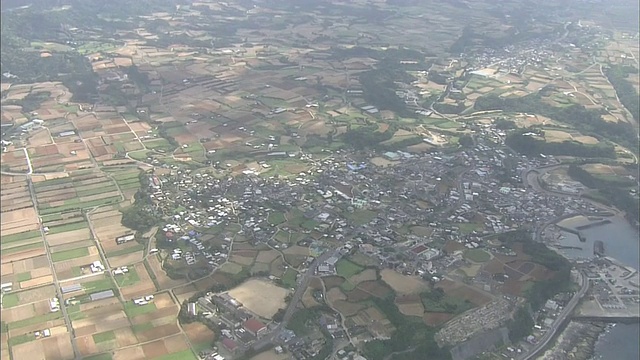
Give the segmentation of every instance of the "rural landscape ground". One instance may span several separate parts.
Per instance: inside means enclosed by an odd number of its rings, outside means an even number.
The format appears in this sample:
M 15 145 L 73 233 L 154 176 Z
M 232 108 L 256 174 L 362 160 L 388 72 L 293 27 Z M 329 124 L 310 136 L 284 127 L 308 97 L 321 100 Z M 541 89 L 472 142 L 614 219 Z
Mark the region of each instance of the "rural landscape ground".
M 52 4 L 33 1 L 2 10 L 1 276 L 1 359 L 234 359 L 422 359 L 422 353 L 440 359 L 524 357 L 539 351 L 527 336 L 545 339 L 532 325 L 563 316 L 543 310 L 548 299 L 568 305 L 581 290 L 582 268 L 537 242 L 549 225 L 572 215 L 614 214 L 638 225 L 638 32 L 624 0 L 608 3 L 542 1 L 534 9 L 527 1 L 460 1 L 443 3 L 412 1 L 172 1 L 108 2 L 67 0 Z M 535 313 L 527 330 L 515 325 L 524 313 Z

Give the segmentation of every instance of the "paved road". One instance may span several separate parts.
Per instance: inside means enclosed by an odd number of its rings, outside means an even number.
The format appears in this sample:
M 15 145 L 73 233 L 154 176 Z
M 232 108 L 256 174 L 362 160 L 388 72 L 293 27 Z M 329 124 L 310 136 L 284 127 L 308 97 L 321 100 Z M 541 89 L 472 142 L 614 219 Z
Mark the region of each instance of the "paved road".
M 316 268 L 334 254 L 334 250 L 329 250 L 324 253 L 313 261 L 307 270 L 298 282 L 296 288 L 283 317 L 283 319 L 277 327 L 268 335 L 254 343 L 252 347 L 255 349 L 260 349 L 273 342 L 273 341 L 280 333 L 282 329 L 286 327 L 286 325 L 295 311 L 298 303 L 301 299 L 305 291 L 309 284 L 310 280 L 315 274 Z
M 586 293 L 589 287 L 589 281 L 586 275 L 580 272 L 581 282 L 581 288 L 572 298 L 565 308 L 561 312 L 546 333 L 539 339 L 538 343 L 525 354 L 520 355 L 519 360 L 528 360 L 533 359 L 537 356 L 539 352 L 543 350 L 555 336 L 556 332 L 560 329 L 564 321 L 569 317 L 580 300 Z

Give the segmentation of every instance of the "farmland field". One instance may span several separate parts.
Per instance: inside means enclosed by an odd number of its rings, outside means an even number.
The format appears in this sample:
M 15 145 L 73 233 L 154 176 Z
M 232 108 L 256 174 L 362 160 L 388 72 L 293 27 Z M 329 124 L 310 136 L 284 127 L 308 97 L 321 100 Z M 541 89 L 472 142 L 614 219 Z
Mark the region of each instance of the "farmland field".
M 346 259 L 340 259 L 336 264 L 336 270 L 338 275 L 343 277 L 348 278 L 358 273 L 364 269 L 364 268 Z
M 392 287 L 397 293 L 402 294 L 413 294 L 418 293 L 427 289 L 427 284 L 421 280 L 416 278 L 401 274 L 393 270 L 387 269 L 381 270 L 381 276 L 385 283 Z
M 285 307 L 285 298 L 289 291 L 265 281 L 252 279 L 247 281 L 235 288 L 229 291 L 229 295 L 236 299 L 248 309 L 264 318 L 270 319 L 278 310 Z

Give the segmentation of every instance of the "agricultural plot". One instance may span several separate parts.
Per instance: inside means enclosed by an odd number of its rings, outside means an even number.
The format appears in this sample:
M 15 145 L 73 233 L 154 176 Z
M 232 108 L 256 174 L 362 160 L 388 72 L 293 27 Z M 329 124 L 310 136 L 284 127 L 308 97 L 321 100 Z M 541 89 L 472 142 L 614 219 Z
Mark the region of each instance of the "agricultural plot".
M 127 300 L 137 298 L 146 295 L 154 293 L 158 290 L 155 285 L 154 282 L 143 263 L 138 263 L 133 266 L 129 266 L 129 272 L 122 275 L 115 275 L 115 281 L 118 287 L 120 287 L 120 291 L 124 299 Z
M 130 347 L 139 343 L 146 343 L 176 334 L 180 331 L 175 321 L 178 309 L 167 292 L 156 296 L 150 304 L 140 306 L 135 304 L 131 301 L 127 301 L 123 304 L 116 298 L 105 299 L 74 306 L 68 309 L 72 318 L 78 345 L 83 356 L 89 356 L 106 352 L 112 352 L 125 347 Z
M 382 280 L 390 286 L 396 293 L 404 295 L 405 294 L 415 294 L 419 293 L 428 289 L 427 284 L 423 281 L 417 278 L 401 274 L 393 270 L 389 269 L 385 269 L 380 272 Z
M 89 171 L 74 172 L 68 177 L 34 183 L 39 211 L 41 215 L 47 215 L 61 213 L 111 204 L 119 202 L 122 200 L 121 194 L 118 190 L 114 182 L 101 173 Z
M 263 318 L 270 319 L 280 309 L 284 308 L 286 305 L 285 299 L 289 291 L 264 280 L 251 279 L 229 291 L 229 295 L 236 299 L 248 309 Z
M 144 246 L 134 240 L 119 244 L 116 242 L 116 238 L 134 234 L 131 230 L 121 225 L 122 213 L 118 210 L 111 207 L 105 207 L 89 215 L 96 237 L 108 260 L 111 267 L 118 267 L 142 261 Z

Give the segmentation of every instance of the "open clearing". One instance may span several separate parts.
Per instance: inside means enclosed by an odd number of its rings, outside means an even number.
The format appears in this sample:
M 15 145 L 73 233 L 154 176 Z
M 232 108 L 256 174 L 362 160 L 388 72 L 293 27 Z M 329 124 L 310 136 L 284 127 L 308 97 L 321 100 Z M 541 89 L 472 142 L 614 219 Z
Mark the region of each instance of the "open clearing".
M 401 274 L 393 270 L 389 269 L 385 269 L 381 271 L 382 280 L 394 289 L 393 290 L 400 294 L 414 294 L 422 292 L 428 288 L 426 283 L 419 279 Z
M 253 279 L 247 281 L 228 292 L 230 296 L 234 298 L 244 305 L 244 307 L 264 318 L 269 319 L 280 309 L 286 306 L 285 298 L 290 291 L 266 281 Z

